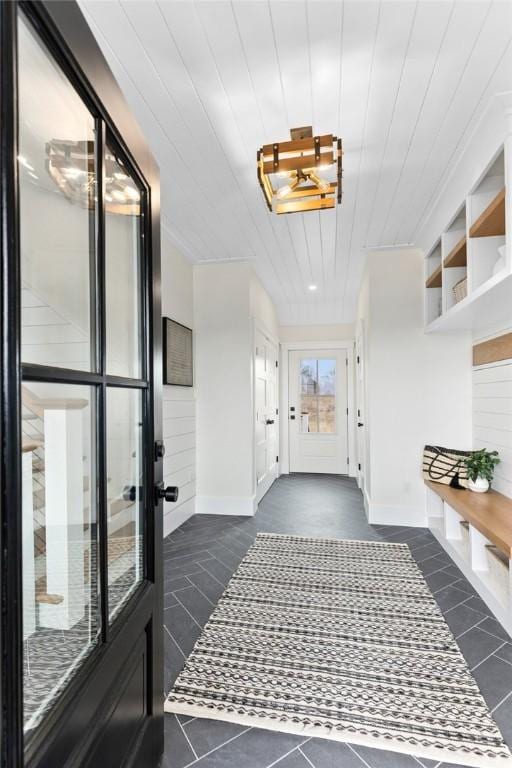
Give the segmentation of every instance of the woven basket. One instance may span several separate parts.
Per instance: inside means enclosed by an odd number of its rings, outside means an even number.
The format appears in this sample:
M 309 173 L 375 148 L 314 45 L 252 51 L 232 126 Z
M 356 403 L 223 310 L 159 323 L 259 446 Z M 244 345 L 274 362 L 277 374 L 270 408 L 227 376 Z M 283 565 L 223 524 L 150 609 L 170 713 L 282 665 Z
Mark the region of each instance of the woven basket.
M 467 295 L 467 276 L 460 280 L 454 285 L 452 289 L 455 301 L 457 303 L 464 299 Z

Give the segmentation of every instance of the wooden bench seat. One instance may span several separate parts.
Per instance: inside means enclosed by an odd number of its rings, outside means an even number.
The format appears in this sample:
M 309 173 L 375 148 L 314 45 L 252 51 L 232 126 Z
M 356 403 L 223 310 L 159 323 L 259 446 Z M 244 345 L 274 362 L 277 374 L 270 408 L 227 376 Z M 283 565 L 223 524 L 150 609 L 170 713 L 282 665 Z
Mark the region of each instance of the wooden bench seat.
M 426 480 L 426 485 L 462 517 L 498 548 L 509 560 L 512 556 L 512 500 L 496 491 L 491 490 L 486 493 L 477 493 L 462 489 L 455 489 L 445 485 Z

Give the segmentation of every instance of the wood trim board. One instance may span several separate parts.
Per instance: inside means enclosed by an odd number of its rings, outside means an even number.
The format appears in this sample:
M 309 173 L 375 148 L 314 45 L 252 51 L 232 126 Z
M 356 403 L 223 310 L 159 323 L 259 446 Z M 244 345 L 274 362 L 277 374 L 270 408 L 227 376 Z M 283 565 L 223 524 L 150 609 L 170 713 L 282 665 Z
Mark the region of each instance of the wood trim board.
M 483 342 L 473 346 L 473 365 L 476 366 L 505 360 L 512 359 L 512 332 L 511 332 Z

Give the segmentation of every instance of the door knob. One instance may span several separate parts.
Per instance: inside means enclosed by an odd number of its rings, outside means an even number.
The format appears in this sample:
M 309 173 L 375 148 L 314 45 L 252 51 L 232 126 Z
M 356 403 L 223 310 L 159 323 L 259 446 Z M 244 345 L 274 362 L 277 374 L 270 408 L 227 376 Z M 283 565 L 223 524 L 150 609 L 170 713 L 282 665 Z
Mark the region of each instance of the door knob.
M 158 504 L 159 499 L 162 499 L 168 502 L 177 502 L 179 495 L 179 488 L 176 486 L 169 486 L 165 487 L 163 482 L 159 483 L 155 486 L 155 504 Z
M 364 423 L 360 422 L 359 423 L 358 421 L 357 426 L 360 427 L 364 426 Z
M 266 422 L 267 425 L 270 425 L 275 423 L 274 420 L 270 419 L 267 419 Z

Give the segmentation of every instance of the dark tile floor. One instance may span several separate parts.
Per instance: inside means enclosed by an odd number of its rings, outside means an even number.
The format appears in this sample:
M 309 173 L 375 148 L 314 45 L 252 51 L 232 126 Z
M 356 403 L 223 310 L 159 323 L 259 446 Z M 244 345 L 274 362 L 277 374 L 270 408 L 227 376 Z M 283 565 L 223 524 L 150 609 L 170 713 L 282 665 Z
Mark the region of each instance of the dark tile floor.
M 361 495 L 354 481 L 336 476 L 290 475 L 279 478 L 264 498 L 255 517 L 193 516 L 165 540 L 165 602 L 164 606 L 165 670 L 165 691 L 171 686 L 228 581 L 258 531 L 406 542 L 423 572 L 508 743 L 512 746 L 512 641 L 429 531 L 417 528 L 369 526 L 366 521 Z M 166 745 L 162 768 L 271 768 L 384 768 L 453 767 L 394 753 L 316 739 L 309 739 L 221 722 L 165 715 Z

